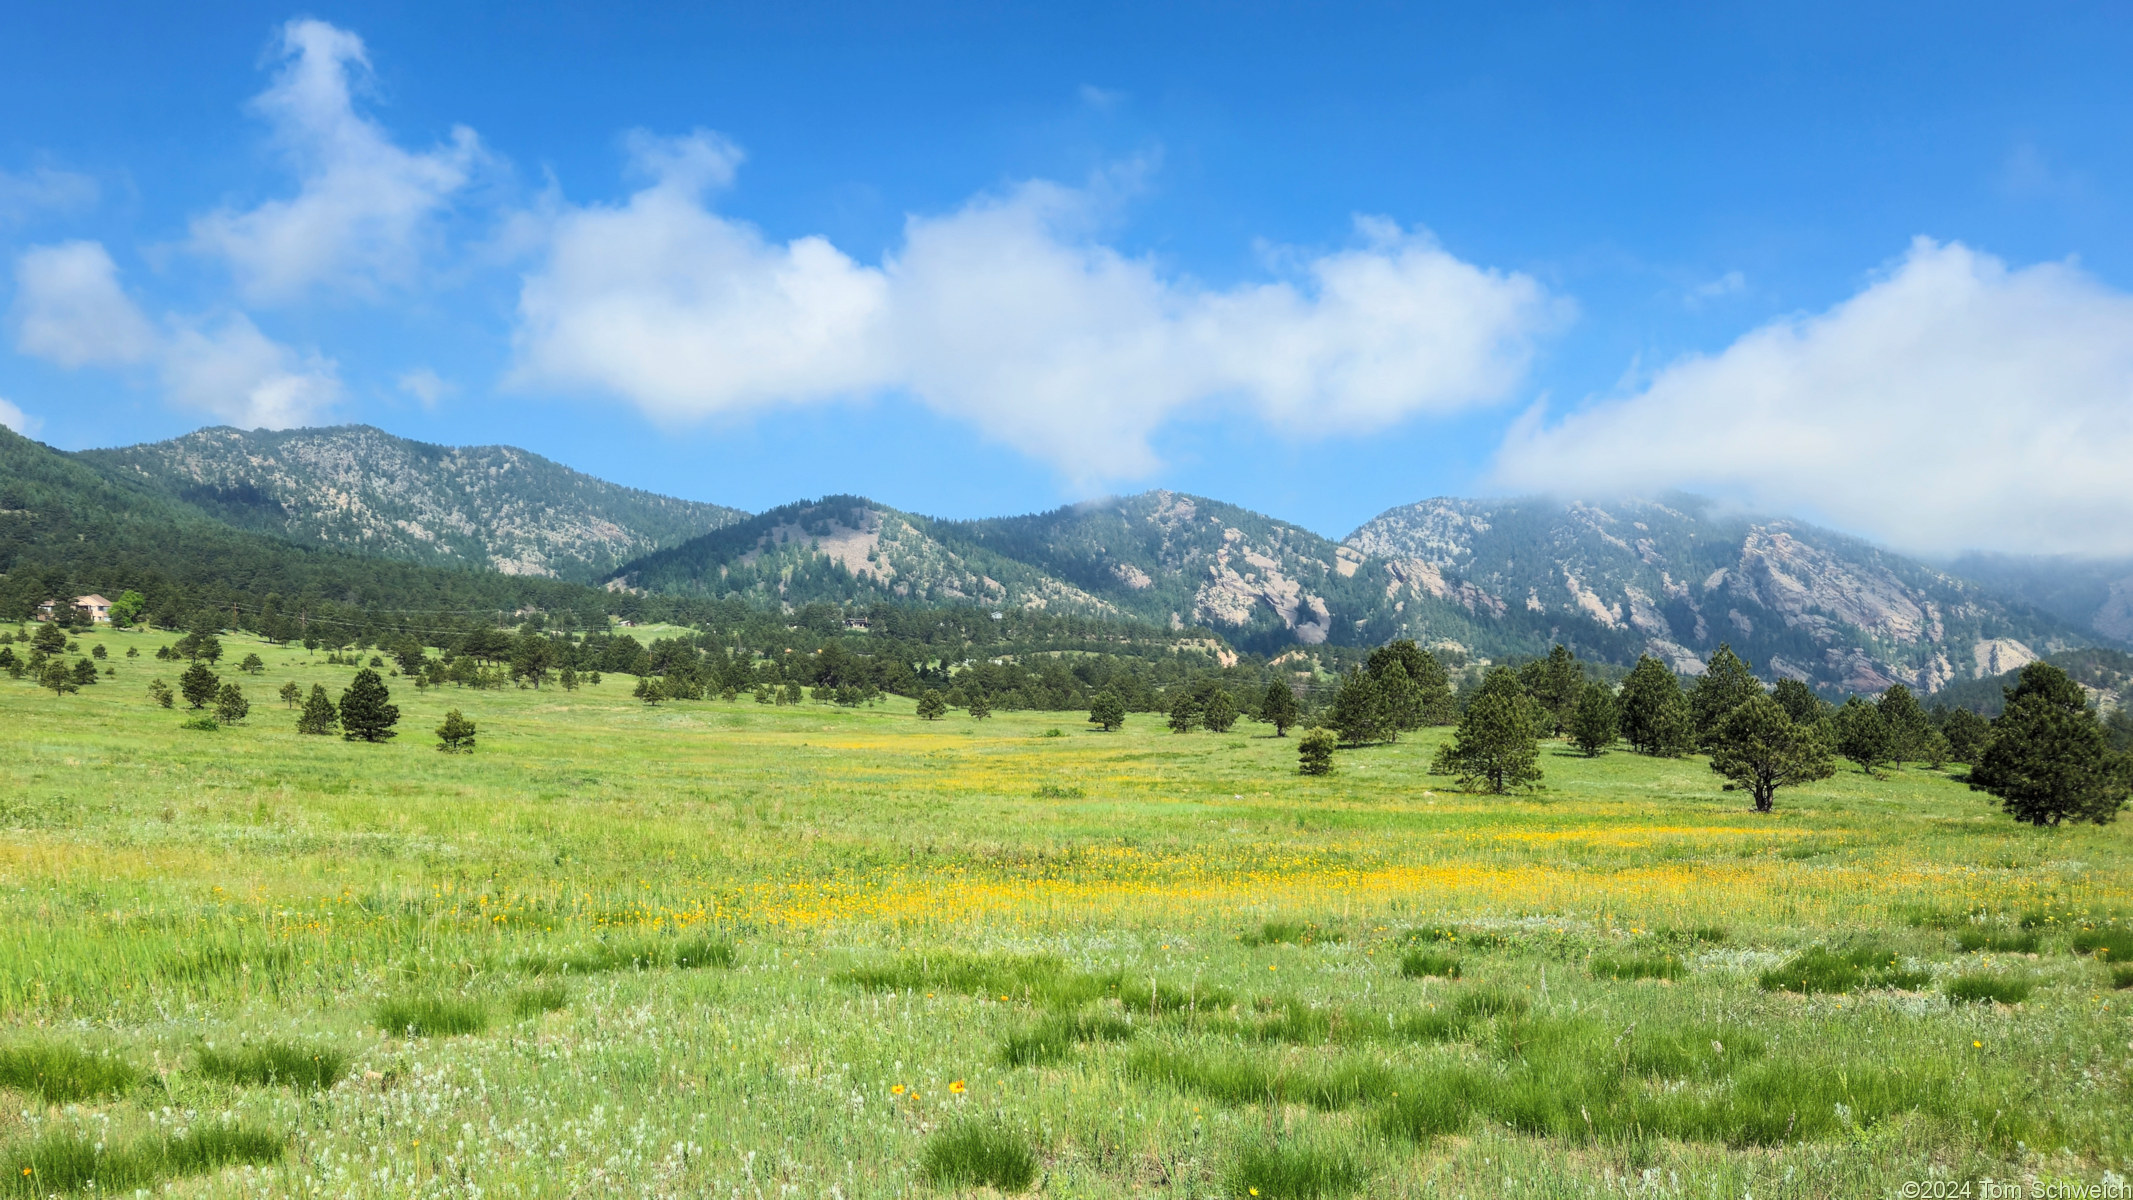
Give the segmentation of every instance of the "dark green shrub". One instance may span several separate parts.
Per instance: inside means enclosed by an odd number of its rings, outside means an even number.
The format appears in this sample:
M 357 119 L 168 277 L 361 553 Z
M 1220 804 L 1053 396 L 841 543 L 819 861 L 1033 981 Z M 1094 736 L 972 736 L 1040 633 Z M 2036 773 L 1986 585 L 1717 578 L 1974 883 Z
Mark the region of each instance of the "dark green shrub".
M 568 1002 L 567 991 L 562 983 L 551 983 L 522 988 L 513 995 L 511 1009 L 516 1018 L 527 1019 L 565 1008 Z
M 1977 972 L 1957 976 L 1948 983 L 1945 990 L 1950 999 L 1959 1002 L 1981 1002 L 1990 1001 L 2009 1005 L 2020 1004 L 2033 990 L 2033 983 L 2028 980 Z
M 140 1081 L 142 1073 L 129 1062 L 108 1054 L 91 1053 L 66 1043 L 34 1042 L 0 1048 L 0 1086 L 35 1095 L 55 1104 L 67 1104 L 123 1093 Z
M 1011 1034 L 1002 1048 L 1001 1061 L 1011 1067 L 1042 1065 L 1064 1060 L 1078 1044 L 1100 1041 L 1124 1041 L 1134 1036 L 1135 1027 L 1126 1020 L 1106 1014 L 1054 1015 L 1027 1029 Z
M 1421 978 L 1436 977 L 1457 980 L 1461 975 L 1461 963 L 1457 956 L 1443 952 L 1417 949 L 1407 952 L 1401 960 L 1400 971 L 1402 975 L 1411 978 Z
M 1026 1190 L 1035 1179 L 1038 1159 L 1025 1136 L 996 1122 L 965 1121 L 937 1131 L 927 1142 L 921 1159 L 921 1174 L 935 1185 L 955 1187 L 972 1186 L 991 1187 L 1007 1193 Z
M 2123 989 L 2133 988 L 2133 963 L 2115 966 L 2110 970 L 2114 989 Z
M 261 1042 L 224 1050 L 204 1046 L 196 1054 L 196 1068 L 203 1074 L 244 1086 L 265 1086 L 284 1085 L 300 1089 L 329 1089 L 347 1072 L 348 1056 L 339 1049 L 274 1042 Z
M 481 999 L 443 995 L 388 999 L 377 1006 L 375 1017 L 378 1027 L 391 1034 L 415 1037 L 454 1036 L 481 1032 L 489 1025 L 488 1007 Z
M 1260 1142 L 1243 1146 L 1225 1174 L 1225 1190 L 1231 1196 L 1268 1200 L 1312 1200 L 1354 1192 L 1364 1181 L 1363 1170 L 1350 1158 L 1343 1154 L 1277 1142 Z
M 1990 951 L 1997 952 L 2032 953 L 2039 949 L 2040 935 L 2033 931 L 2010 931 L 1981 927 L 1974 927 L 1961 930 L 1957 936 L 1957 947 L 1964 952 Z
M 2109 962 L 2133 962 L 2133 929 L 2123 928 L 2085 929 L 2076 933 L 2069 943 L 2076 954 L 2093 956 Z

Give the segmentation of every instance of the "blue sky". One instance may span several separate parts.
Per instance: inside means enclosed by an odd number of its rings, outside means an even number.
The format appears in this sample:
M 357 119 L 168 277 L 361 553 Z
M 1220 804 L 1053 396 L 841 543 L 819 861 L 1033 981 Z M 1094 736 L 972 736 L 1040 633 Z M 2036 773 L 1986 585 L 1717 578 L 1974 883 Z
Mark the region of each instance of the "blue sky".
M 756 509 L 836 490 L 951 517 L 1027 511 L 1106 492 L 1168 485 L 1248 505 L 1338 536 L 1384 508 L 1434 495 L 1548 490 L 1599 497 L 1680 485 L 1830 522 L 1909 549 L 2133 553 L 2133 245 L 2124 236 L 2133 189 L 2133 20 L 2113 6 L 1812 6 L 644 6 L 222 5 L 202 12 L 103 4 L 16 11 L 0 44 L 1 417 L 64 449 L 164 438 L 203 425 L 368 422 L 423 441 L 516 443 L 618 482 Z

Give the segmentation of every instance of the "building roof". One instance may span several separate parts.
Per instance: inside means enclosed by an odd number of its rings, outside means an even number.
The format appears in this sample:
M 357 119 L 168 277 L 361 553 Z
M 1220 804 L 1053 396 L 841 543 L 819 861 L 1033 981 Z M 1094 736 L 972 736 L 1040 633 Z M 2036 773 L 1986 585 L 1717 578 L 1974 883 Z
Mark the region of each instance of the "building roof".
M 77 597 L 74 602 L 77 607 L 109 608 L 112 602 L 96 593 Z

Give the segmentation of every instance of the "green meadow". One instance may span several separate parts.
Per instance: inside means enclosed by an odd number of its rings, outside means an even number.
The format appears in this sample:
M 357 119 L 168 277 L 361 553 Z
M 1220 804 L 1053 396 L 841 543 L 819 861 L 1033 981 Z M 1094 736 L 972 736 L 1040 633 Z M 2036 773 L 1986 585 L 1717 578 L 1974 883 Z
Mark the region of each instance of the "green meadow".
M 1067 712 L 919 721 L 906 699 L 865 707 L 633 700 L 626 675 L 573 691 L 392 687 L 399 736 L 377 746 L 297 733 L 280 685 L 347 687 L 356 665 L 232 635 L 217 670 L 251 699 L 248 720 L 208 732 L 149 698 L 185 666 L 153 657 L 176 634 L 79 633 L 116 673 L 65 697 L 0 676 L 0 1196 L 156 1190 L 172 1196 L 867 1196 L 1031 1191 L 1053 1196 L 1900 1196 L 1912 1181 L 2101 1185 L 2133 1169 L 2133 877 L 2125 827 L 2018 827 L 1950 770 L 1840 771 L 1756 814 L 1698 759 L 1586 758 L 1545 742 L 1543 790 L 1510 797 L 1459 794 L 1425 770 L 1443 729 L 1340 755 L 1329 777 L 1298 776 L 1295 741 L 1246 721 L 1229 734 L 1172 734 L 1150 713 L 1107 735 Z M 454 707 L 479 726 L 473 754 L 440 754 L 433 731 Z

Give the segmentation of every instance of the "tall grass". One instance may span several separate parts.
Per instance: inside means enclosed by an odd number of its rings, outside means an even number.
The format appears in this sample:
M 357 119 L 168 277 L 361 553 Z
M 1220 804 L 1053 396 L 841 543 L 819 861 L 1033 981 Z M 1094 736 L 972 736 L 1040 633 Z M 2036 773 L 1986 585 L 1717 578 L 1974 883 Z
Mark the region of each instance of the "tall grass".
M 996 1121 L 962 1121 L 939 1130 L 926 1141 L 921 1158 L 921 1174 L 933 1184 L 954 1187 L 986 1187 L 1009 1193 L 1025 1191 L 1035 1179 L 1038 1165 L 1035 1151 L 1022 1133 Z
M 413 1037 L 447 1037 L 478 1033 L 489 1027 L 490 1015 L 487 1003 L 478 998 L 437 994 L 393 998 L 380 1002 L 374 1010 L 375 1025 L 385 1032 Z
M 286 1086 L 302 1089 L 329 1088 L 347 1073 L 349 1057 L 334 1047 L 269 1041 L 242 1045 L 226 1050 L 204 1045 L 195 1053 L 195 1067 L 200 1073 L 232 1083 L 249 1086 Z
M 0 1086 L 40 1097 L 52 1103 L 73 1103 L 121 1094 L 138 1084 L 143 1073 L 131 1063 L 112 1054 L 91 1052 L 71 1044 L 51 1041 L 35 1041 L 0 1048 Z

